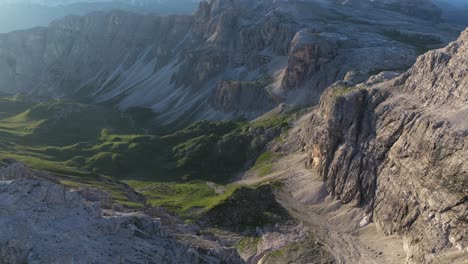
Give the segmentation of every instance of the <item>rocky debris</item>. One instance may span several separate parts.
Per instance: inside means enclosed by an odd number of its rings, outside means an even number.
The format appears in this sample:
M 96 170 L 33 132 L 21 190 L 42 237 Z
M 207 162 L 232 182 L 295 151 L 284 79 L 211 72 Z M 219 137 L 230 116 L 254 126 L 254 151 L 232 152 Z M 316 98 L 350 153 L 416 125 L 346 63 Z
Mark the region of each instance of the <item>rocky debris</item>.
M 30 170 L 24 165 L 15 161 L 9 161 L 13 163 L 11 164 L 0 168 L 0 180 L 3 181 L 8 181 L 12 180 L 26 178 L 24 179 L 29 179 L 36 178 L 34 172 Z
M 342 83 L 347 86 L 355 86 L 364 82 L 369 79 L 369 74 L 367 73 L 354 71 L 350 71 L 348 72 L 347 72 L 343 79 Z
M 91 202 L 94 203 L 99 203 L 101 208 L 104 209 L 114 209 L 112 208 L 116 205 L 113 204 L 111 195 L 107 192 L 100 189 L 92 188 L 81 188 L 78 190 L 76 190 L 76 194 L 77 193 L 86 200 Z
M 370 77 L 365 83 L 368 86 L 374 85 L 378 83 L 392 79 L 397 77 L 402 74 L 400 72 L 390 71 L 384 71 Z M 356 83 L 352 84 L 349 86 L 353 86 L 357 84 L 354 84 Z
M 443 49 L 430 52 L 420 57 L 413 67 L 399 78 L 369 87 L 362 86 L 358 88 L 339 85 L 331 87 L 322 97 L 320 106 L 308 120 L 307 128 L 301 132 L 310 155 L 309 166 L 322 176 L 328 192 L 343 202 L 363 207 L 372 215 L 372 219 L 386 235 L 398 234 L 404 238 L 408 263 L 426 263 L 437 262 L 437 255 L 452 247 L 467 252 L 468 241 L 466 232 L 468 171 L 467 119 L 460 116 L 466 115 L 468 95 L 468 47 L 467 43 L 468 31 L 464 31 L 458 40 Z
M 221 247 L 203 248 L 179 240 L 158 220 L 139 213 L 128 213 L 110 214 L 108 210 L 105 217 L 98 204 L 86 202 L 79 193 L 66 191 L 64 187 L 44 180 L 22 179 L 6 182 L 0 182 L 0 231 L 2 235 L 0 239 L 0 263 L 111 263 L 117 261 L 123 262 L 146 263 L 244 263 L 235 250 Z
M 117 261 L 123 262 L 146 263 L 164 262 L 175 263 L 244 263 L 237 253 L 235 249 L 223 247 L 214 242 L 206 243 L 202 237 L 196 239 L 201 243 L 193 243 L 177 237 L 180 235 L 194 235 L 197 229 L 186 225 L 180 220 L 163 209 L 150 207 L 143 212 L 117 212 L 109 194 L 102 190 L 86 188 L 70 191 L 63 186 L 45 179 L 54 179 L 46 173 L 30 169 L 22 163 L 12 160 L 5 160 L 6 167 L 0 168 L 0 234 L 0 263 L 109 263 Z
M 2 168 L 0 165 L 0 181 L 10 181 L 20 179 L 45 179 L 50 181 L 54 181 L 53 177 L 49 174 L 32 170 L 26 166 L 24 164 L 13 159 L 3 159 L 4 166 Z
M 180 232 L 181 233 L 194 233 L 192 232 L 184 232 L 179 230 L 181 227 L 184 231 L 190 228 L 194 229 L 192 231 L 196 230 L 198 228 L 191 226 L 187 227 L 183 220 L 176 216 L 170 213 L 167 209 L 160 207 L 150 207 L 144 210 L 144 214 L 154 218 L 158 218 L 165 227 L 167 227 L 172 230 L 176 230 Z

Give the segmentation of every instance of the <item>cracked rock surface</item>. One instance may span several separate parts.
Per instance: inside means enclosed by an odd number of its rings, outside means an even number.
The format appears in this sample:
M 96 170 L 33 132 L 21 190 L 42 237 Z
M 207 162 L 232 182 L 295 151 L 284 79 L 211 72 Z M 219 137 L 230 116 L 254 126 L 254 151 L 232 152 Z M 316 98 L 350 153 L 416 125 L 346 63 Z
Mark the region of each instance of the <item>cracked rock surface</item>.
M 163 226 L 159 218 L 152 218 L 141 213 L 118 213 L 110 211 L 103 211 L 100 207 L 100 203 L 86 201 L 79 193 L 67 191 L 63 186 L 41 179 L 12 179 L 16 176 L 7 176 L 8 172 L 17 171 L 21 165 L 17 164 L 13 168 L 0 170 L 0 176 L 5 177 L 10 177 L 13 181 L 0 181 L 0 263 L 137 263 L 243 263 L 236 251 L 219 246 L 201 247 L 178 240 L 171 230 Z
M 397 234 L 403 237 L 409 263 L 438 263 L 437 254 L 451 248 L 467 252 L 468 248 L 467 230 L 468 160 L 468 69 L 468 30 L 464 31 L 458 40 L 443 49 L 429 52 L 419 58 L 410 70 L 396 79 L 371 86 L 348 87 L 338 84 L 328 90 L 322 97 L 320 106 L 308 121 L 307 128 L 302 134 L 309 153 L 309 166 L 323 177 L 328 192 L 342 201 L 366 208 L 381 231 L 388 235 Z

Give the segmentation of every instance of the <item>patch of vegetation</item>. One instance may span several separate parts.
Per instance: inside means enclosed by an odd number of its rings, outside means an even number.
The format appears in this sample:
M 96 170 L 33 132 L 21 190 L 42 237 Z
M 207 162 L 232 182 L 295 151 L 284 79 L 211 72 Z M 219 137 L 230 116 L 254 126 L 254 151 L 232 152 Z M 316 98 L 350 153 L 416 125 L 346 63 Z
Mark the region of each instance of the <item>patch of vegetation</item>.
M 242 238 L 235 246 L 237 250 L 241 253 L 246 254 L 250 256 L 255 255 L 257 252 L 257 248 L 262 239 L 261 237 L 251 236 L 247 236 L 243 238 Z
M 424 53 L 431 49 L 431 47 L 436 46 L 442 44 L 441 40 L 432 36 L 426 36 L 409 34 L 401 32 L 398 30 L 385 30 L 381 34 L 395 41 L 414 46 L 416 51 L 420 54 Z
M 273 116 L 266 118 L 262 118 L 251 123 L 250 123 L 248 127 L 257 128 L 279 128 L 283 130 L 286 130 L 290 128 L 292 119 L 292 116 L 278 115 L 277 116 Z
M 12 95 L 0 94 L 0 113 L 5 117 L 10 117 L 18 114 L 25 111 L 34 105 L 34 102 L 30 100 L 27 96 L 19 94 L 17 95 Z
M 356 87 L 341 86 L 337 86 L 333 88 L 333 95 L 336 97 L 341 97 L 346 95 L 352 92 L 353 91 L 357 90 Z
M 238 84 L 245 85 L 264 86 L 272 82 L 274 78 L 268 75 L 263 75 L 258 78 L 254 80 L 246 81 L 240 81 L 230 80 L 225 82 L 230 85 Z
M 184 183 L 170 182 L 149 182 L 137 180 L 128 180 L 124 182 L 146 197 L 151 205 L 156 206 L 164 207 L 173 212 L 190 219 L 195 219 L 205 212 L 219 204 L 233 194 L 240 186 L 234 185 L 225 186 L 203 181 L 197 181 Z
M 289 126 L 287 117 L 276 117 L 271 119 L 252 123 L 242 122 L 199 122 L 173 133 L 164 135 L 152 134 L 143 126 L 153 117 L 148 109 L 130 109 L 123 113 L 109 107 L 92 105 L 65 100 L 37 101 L 31 100 L 25 96 L 0 96 L 0 109 L 6 113 L 0 116 L 0 159 L 11 158 L 22 162 L 34 169 L 42 170 L 53 174 L 65 185 L 71 187 L 89 187 L 107 190 L 118 203 L 134 207 L 143 205 L 129 199 L 127 182 L 148 198 L 149 203 L 166 207 L 177 213 L 187 216 L 193 216 L 208 210 L 233 193 L 237 187 L 228 186 L 225 192 L 219 193 L 213 188 L 207 185 L 204 181 L 212 181 L 218 184 L 226 184 L 230 178 L 244 168 L 249 160 L 255 160 L 263 151 L 266 144 Z M 137 178 L 141 181 L 130 181 Z M 267 138 L 265 131 L 269 131 Z
M 334 11 L 333 13 L 323 15 L 324 20 L 327 24 L 330 21 L 338 21 L 350 23 L 366 25 L 373 25 L 372 23 L 364 19 L 357 17 L 356 17 L 339 12 Z
M 294 242 L 290 243 L 286 246 L 277 250 L 267 253 L 263 259 L 263 263 L 274 264 L 292 263 L 315 264 L 328 264 L 334 263 L 333 257 L 320 246 L 321 245 L 316 244 L 314 239 L 311 235 L 310 237 L 302 241 Z
M 52 145 L 61 146 L 78 142 L 94 142 L 98 139 L 102 129 L 106 128 L 127 133 L 136 132 L 132 129 L 130 117 L 113 109 L 62 100 L 49 101 L 37 103 L 26 110 L 20 113 L 0 121 L 0 130 L 13 136 L 21 136 L 20 143 L 27 145 Z
M 274 163 L 276 161 L 280 158 L 281 158 L 281 155 L 277 153 L 274 153 L 270 151 L 267 151 L 262 154 L 259 157 L 256 161 L 254 166 L 250 170 L 255 172 L 260 176 L 265 176 L 271 173 L 273 169 Z
M 297 23 L 292 16 L 288 15 L 289 14 L 282 13 L 275 11 L 274 13 L 275 15 L 278 19 L 280 23 L 287 24 L 295 24 Z
M 274 224 L 282 222 L 286 222 L 292 219 L 288 213 L 276 200 L 273 188 L 269 185 L 264 185 L 255 188 L 251 187 L 242 187 L 235 190 L 235 192 L 226 199 L 208 211 L 205 215 L 209 222 L 215 226 L 223 227 L 237 231 L 243 231 Z

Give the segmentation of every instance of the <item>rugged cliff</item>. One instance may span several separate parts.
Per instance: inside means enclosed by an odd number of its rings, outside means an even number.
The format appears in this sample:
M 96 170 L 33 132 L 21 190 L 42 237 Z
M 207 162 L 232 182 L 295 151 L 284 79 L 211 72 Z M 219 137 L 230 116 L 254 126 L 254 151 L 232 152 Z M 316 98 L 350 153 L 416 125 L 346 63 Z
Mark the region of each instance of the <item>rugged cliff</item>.
M 178 237 L 176 228 L 163 225 L 161 212 L 156 214 L 158 218 L 151 217 L 141 212 L 128 213 L 103 210 L 104 202 L 102 191 L 94 190 L 67 191 L 63 186 L 43 179 L 47 174 L 33 171 L 18 163 L 14 163 L 0 169 L 0 225 L 0 263 L 112 263 L 117 262 L 130 263 L 244 263 L 235 250 L 226 248 L 212 241 L 205 240 L 193 234 L 190 242 Z M 185 228 L 184 235 L 188 235 L 190 230 Z M 153 212 L 159 212 L 154 207 Z M 182 224 L 178 226 L 183 229 Z
M 202 2 L 193 16 L 171 16 L 139 15 L 120 11 L 92 13 L 83 17 L 72 16 L 53 22 L 50 26 L 0 35 L 0 90 L 14 93 L 25 92 L 51 96 L 87 97 L 99 102 L 113 102 L 123 110 L 133 106 L 147 107 L 158 113 L 160 124 L 178 124 L 193 120 L 210 119 L 254 118 L 284 102 L 299 105 L 316 103 L 324 88 L 336 81 L 347 78 L 354 82 L 360 82 L 370 75 L 385 70 L 404 70 L 410 67 L 420 52 L 455 38 L 456 30 L 447 30 L 446 26 L 434 24 L 388 8 L 363 7 L 324 1 L 277 1 L 214 0 Z M 251 100 L 259 102 L 254 107 Z M 256 83 L 250 92 L 251 83 Z
M 439 256 L 445 249 L 456 248 L 461 251 L 467 251 L 467 217 L 468 155 L 468 122 L 466 118 L 468 101 L 468 31 L 464 31 L 458 40 L 443 49 L 429 52 L 419 58 L 412 68 L 397 79 L 370 86 L 347 87 L 343 84 L 335 84 L 322 97 L 320 106 L 308 121 L 307 129 L 302 133 L 309 152 L 309 166 L 323 177 L 328 192 L 345 203 L 351 203 L 366 209 L 380 229 L 387 235 L 396 234 L 403 236 L 408 263 L 439 263 Z

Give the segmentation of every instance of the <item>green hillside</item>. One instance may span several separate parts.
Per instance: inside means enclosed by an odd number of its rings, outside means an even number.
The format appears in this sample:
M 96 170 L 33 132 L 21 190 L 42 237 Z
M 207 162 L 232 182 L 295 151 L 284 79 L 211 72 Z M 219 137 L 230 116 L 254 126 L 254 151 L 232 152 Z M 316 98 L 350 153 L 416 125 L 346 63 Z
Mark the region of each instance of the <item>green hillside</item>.
M 72 187 L 86 186 L 104 189 L 110 192 L 116 201 L 129 206 L 141 206 L 128 199 L 126 188 L 130 185 L 147 197 L 150 204 L 164 206 L 182 214 L 188 212 L 193 207 L 212 207 L 225 193 L 219 195 L 205 183 L 210 182 L 219 186 L 225 186 L 235 174 L 254 164 L 256 159 L 264 152 L 265 145 L 289 126 L 287 116 L 274 118 L 267 122 L 248 123 L 244 122 L 213 122 L 201 121 L 176 132 L 164 135 L 148 134 L 151 129 L 142 125 L 152 117 L 143 109 L 134 109 L 122 113 L 110 107 L 94 105 L 65 100 L 33 100 L 26 96 L 10 96 L 2 95 L 0 99 L 0 159 L 17 159 L 33 168 L 51 173 L 67 186 Z M 270 139 L 261 132 L 267 130 L 271 131 Z M 237 187 L 226 187 L 230 194 Z M 193 202 L 195 196 L 198 202 Z

